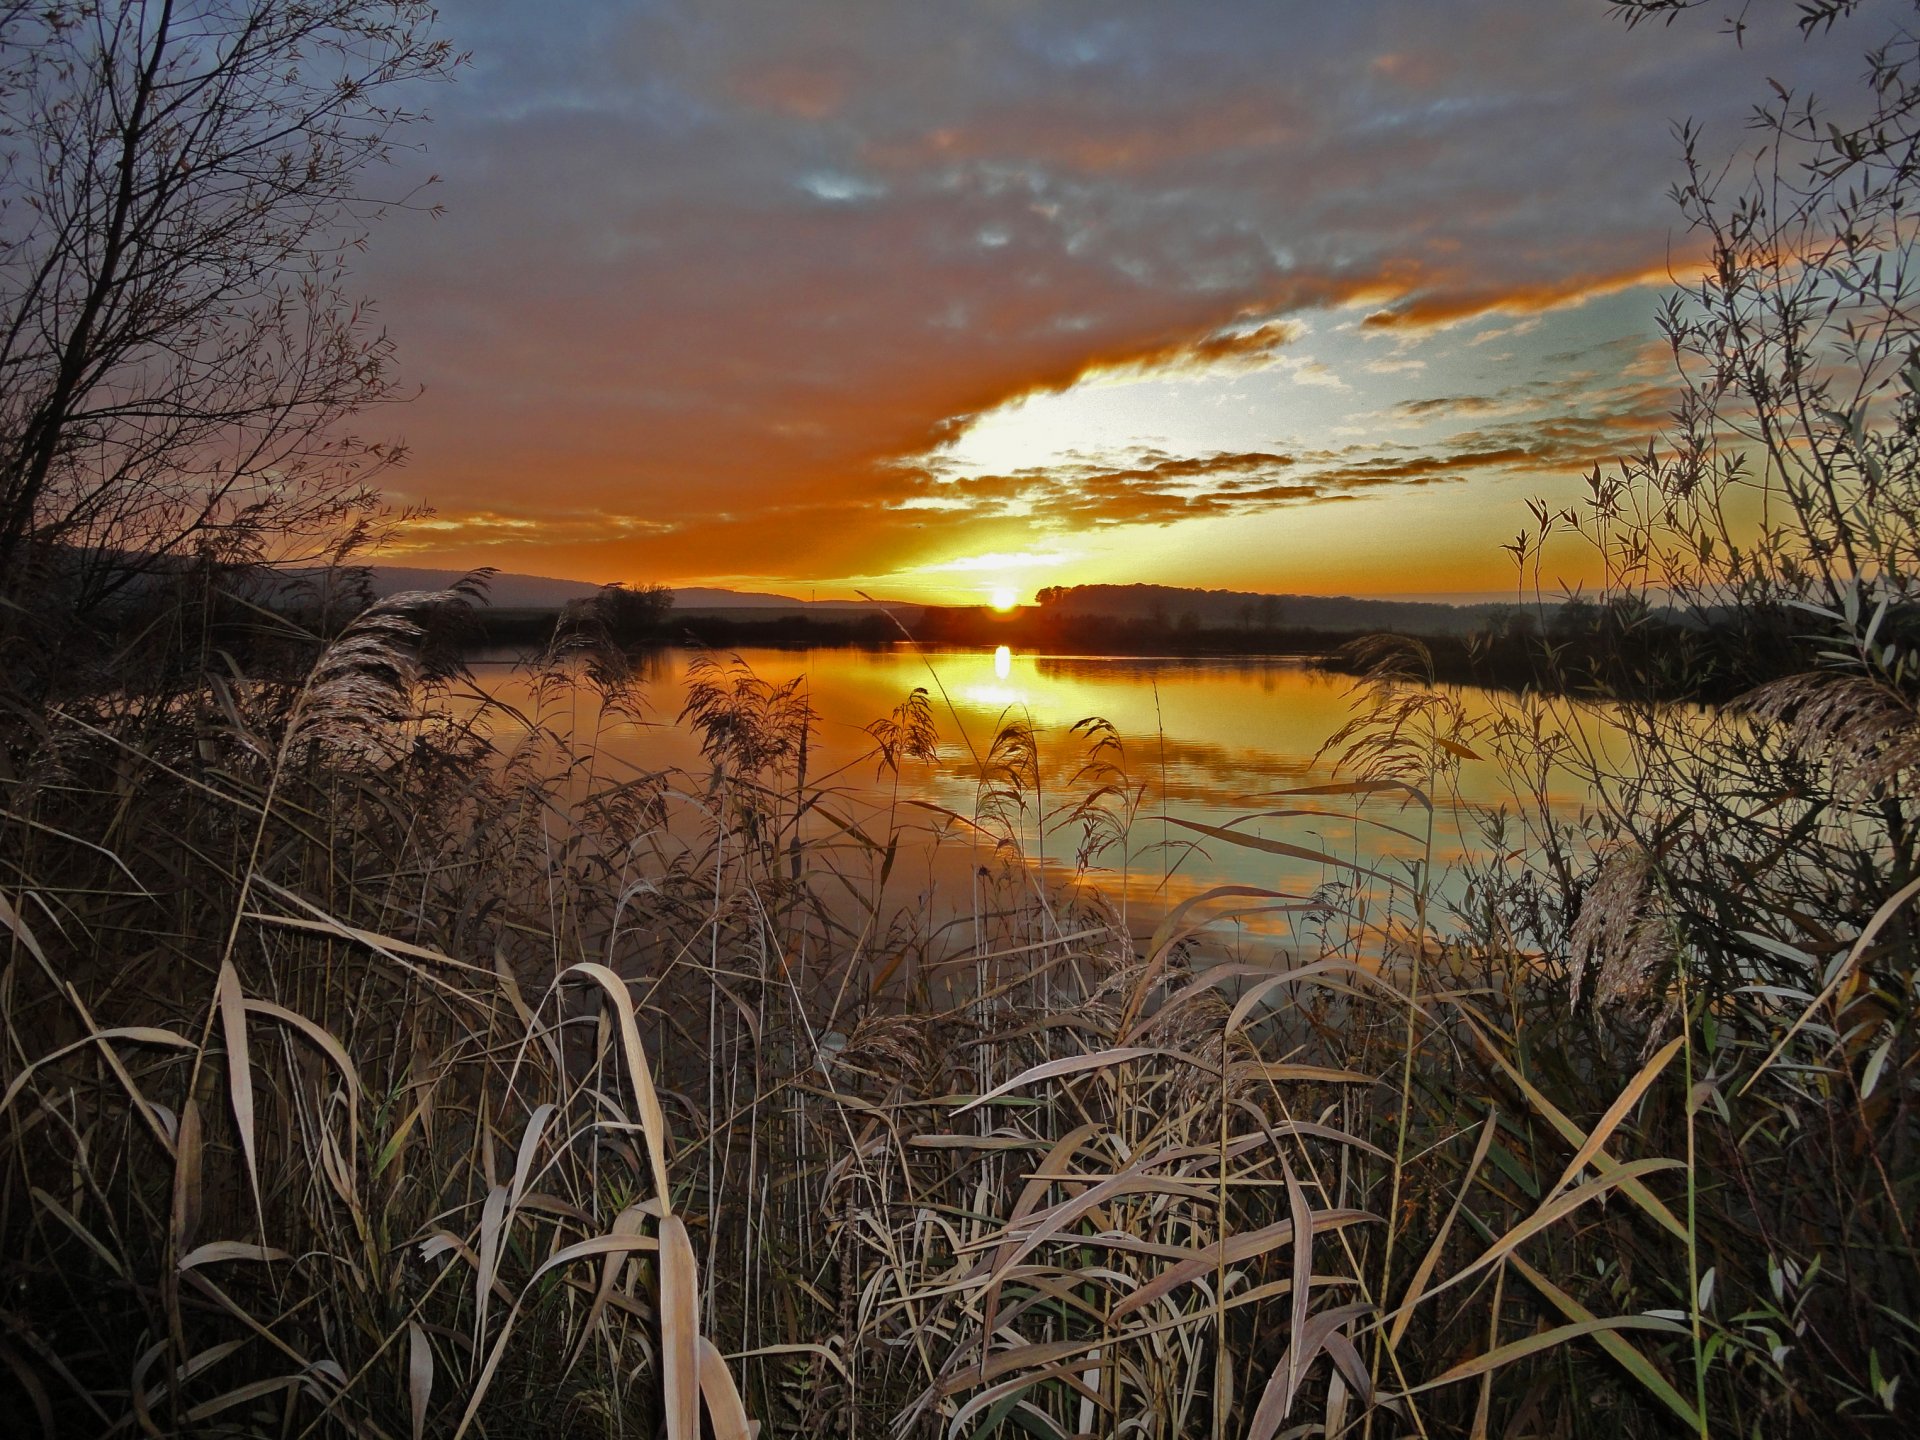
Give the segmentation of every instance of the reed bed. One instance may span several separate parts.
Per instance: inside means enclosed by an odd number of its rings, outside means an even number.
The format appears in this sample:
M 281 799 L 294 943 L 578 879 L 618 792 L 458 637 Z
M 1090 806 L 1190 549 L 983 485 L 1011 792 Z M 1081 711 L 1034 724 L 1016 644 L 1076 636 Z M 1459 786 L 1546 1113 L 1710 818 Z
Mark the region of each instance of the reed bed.
M 1096 871 L 1153 795 L 1110 726 L 1079 730 L 1089 760 L 1072 794 L 1039 796 L 1033 732 L 1011 723 L 979 758 L 975 807 L 931 816 L 973 879 L 955 896 L 909 880 L 906 832 L 857 824 L 832 778 L 810 774 L 806 697 L 716 656 L 697 668 L 683 719 L 704 741 L 700 774 L 617 775 L 566 719 L 583 693 L 605 714 L 636 702 L 625 658 L 578 629 L 547 651 L 528 714 L 477 700 L 437 639 L 468 594 L 385 601 L 303 661 L 72 697 L 10 731 L 0 849 L 6 1048 L 0 1063 L 0 1366 L 23 1432 L 425 1435 L 1247 1436 L 1845 1434 L 1910 1422 L 1916 1342 L 1911 884 L 1772 949 L 1773 969 L 1714 984 L 1654 866 L 1598 818 L 1484 812 L 1485 855 L 1449 904 L 1432 872 L 1433 828 L 1462 765 L 1503 763 L 1525 791 L 1566 731 L 1530 701 L 1476 723 L 1404 646 L 1370 654 L 1335 781 L 1270 798 L 1279 818 L 1334 813 L 1425 837 L 1427 859 L 1390 874 L 1316 849 L 1326 883 L 1310 894 L 1221 886 L 1176 905 L 1142 938 L 1101 898 Z M 869 730 L 880 775 L 929 764 L 942 735 L 936 697 L 917 692 Z M 1288 929 L 1282 954 L 1253 960 L 1231 948 L 1228 921 L 1258 912 Z M 1084 884 L 1042 890 L 1021 844 L 1079 855 Z M 1271 826 L 1218 828 L 1205 843 L 1306 852 Z

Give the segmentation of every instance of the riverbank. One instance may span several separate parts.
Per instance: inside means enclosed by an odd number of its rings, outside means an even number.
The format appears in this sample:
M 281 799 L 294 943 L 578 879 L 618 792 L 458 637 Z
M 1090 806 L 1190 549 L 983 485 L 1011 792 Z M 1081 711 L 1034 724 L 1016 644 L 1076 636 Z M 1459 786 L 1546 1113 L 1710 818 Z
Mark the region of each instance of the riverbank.
M 1420 661 L 1409 679 L 1503 690 L 1717 704 L 1801 667 L 1813 631 L 1794 616 L 1782 615 L 1759 627 L 1749 615 L 1739 625 L 1689 624 L 1653 613 L 1625 621 L 1603 612 L 1573 610 L 1558 628 L 1544 635 L 1526 626 L 1504 632 L 1406 634 L 1389 630 L 1168 623 L 1156 618 L 1050 613 L 1043 609 L 908 607 L 864 612 L 671 611 L 636 627 L 605 627 L 609 638 L 636 651 L 663 646 L 693 646 L 719 651 L 750 649 L 881 649 L 905 643 L 935 648 L 998 648 L 1033 654 L 1174 658 L 1268 657 L 1305 660 L 1336 674 L 1359 678 L 1370 673 L 1366 642 L 1383 635 L 1408 642 Z M 475 611 L 465 642 L 472 648 L 515 649 L 531 657 L 561 638 L 597 628 L 589 610 L 484 607 Z

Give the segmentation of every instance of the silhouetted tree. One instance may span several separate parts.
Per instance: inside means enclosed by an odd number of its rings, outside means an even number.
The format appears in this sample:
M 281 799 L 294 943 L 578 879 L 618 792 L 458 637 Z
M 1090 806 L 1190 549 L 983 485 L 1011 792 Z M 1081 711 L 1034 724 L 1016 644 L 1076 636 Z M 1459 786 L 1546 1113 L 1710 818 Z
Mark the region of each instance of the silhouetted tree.
M 1548 635 L 1556 641 L 1563 642 L 1589 638 L 1599 626 L 1601 607 L 1583 596 L 1573 596 L 1553 610 L 1548 625 Z
M 616 583 L 602 588 L 591 602 L 596 607 L 601 624 L 616 642 L 628 643 L 657 636 L 674 604 L 673 591 L 662 585 L 649 585 L 636 588 Z
M 381 511 L 368 479 L 397 453 L 339 430 L 345 417 L 396 394 L 389 341 L 347 289 L 347 262 L 372 215 L 360 183 L 368 167 L 387 159 L 417 82 L 447 75 L 457 57 L 429 33 L 434 12 L 416 0 L 19 0 L 0 8 L 0 549 L 0 590 L 23 595 L 36 557 L 66 580 L 65 603 L 82 610 L 173 557 L 200 553 L 223 561 L 312 557 L 350 545 Z

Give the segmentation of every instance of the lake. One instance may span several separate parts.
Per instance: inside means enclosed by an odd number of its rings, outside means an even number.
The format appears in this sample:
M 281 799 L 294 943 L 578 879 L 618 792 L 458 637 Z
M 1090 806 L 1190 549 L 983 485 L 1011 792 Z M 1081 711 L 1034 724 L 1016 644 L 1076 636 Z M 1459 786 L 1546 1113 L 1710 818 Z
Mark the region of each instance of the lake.
M 992 847 L 974 827 L 988 789 L 982 777 L 996 734 L 1011 721 L 1032 725 L 1039 793 L 1001 811 L 1028 864 L 1056 888 L 1083 876 L 1121 908 L 1136 931 L 1179 901 L 1219 885 L 1250 885 L 1304 897 L 1325 885 L 1355 879 L 1354 865 L 1403 883 L 1428 845 L 1426 812 L 1403 796 L 1288 796 L 1284 793 L 1349 778 L 1322 749 L 1352 714 L 1352 681 L 1294 657 L 1155 658 L 1029 654 L 1001 648 L 922 651 L 903 645 L 876 649 L 744 650 L 737 656 L 758 678 L 777 685 L 797 679 L 815 718 L 808 749 L 808 779 L 828 792 L 815 834 L 851 824 L 874 836 L 899 831 L 928 858 L 914 881 L 951 899 Z M 501 655 L 482 655 L 474 667 L 484 690 L 592 750 L 600 779 L 674 769 L 695 783 L 707 773 L 694 729 L 678 721 L 696 651 L 667 648 L 645 656 L 639 718 L 603 712 L 587 685 L 539 691 Z M 1135 803 L 1114 844 L 1081 862 L 1085 826 L 1068 813 L 1088 792 L 1089 737 L 1073 727 L 1090 716 L 1108 720 L 1122 743 L 1119 759 Z M 1491 760 L 1462 760 L 1451 797 L 1437 797 L 1431 841 L 1437 874 L 1483 845 L 1473 812 L 1507 799 L 1507 779 Z M 880 772 L 868 724 L 892 711 L 917 687 L 927 690 L 939 739 L 937 759 L 902 762 L 897 776 Z M 1292 846 L 1329 859 L 1252 848 L 1195 826 Z M 1467 712 L 1484 715 L 1497 701 L 1488 692 L 1454 688 Z M 1375 877 L 1364 885 L 1379 897 L 1406 893 Z M 1555 801 L 1573 807 L 1580 797 L 1569 789 Z

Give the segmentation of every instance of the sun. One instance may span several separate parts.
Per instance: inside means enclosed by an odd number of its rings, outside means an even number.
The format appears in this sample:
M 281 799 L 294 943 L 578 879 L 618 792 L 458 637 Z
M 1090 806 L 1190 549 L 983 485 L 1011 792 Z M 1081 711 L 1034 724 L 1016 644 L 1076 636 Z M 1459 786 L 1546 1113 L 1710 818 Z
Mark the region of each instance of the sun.
M 1000 612 L 1009 612 L 1018 605 L 1018 595 L 1016 590 L 1009 586 L 994 587 L 991 593 L 991 604 L 993 609 Z

